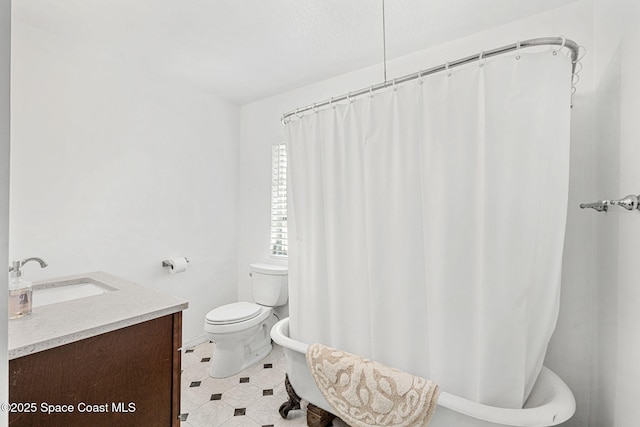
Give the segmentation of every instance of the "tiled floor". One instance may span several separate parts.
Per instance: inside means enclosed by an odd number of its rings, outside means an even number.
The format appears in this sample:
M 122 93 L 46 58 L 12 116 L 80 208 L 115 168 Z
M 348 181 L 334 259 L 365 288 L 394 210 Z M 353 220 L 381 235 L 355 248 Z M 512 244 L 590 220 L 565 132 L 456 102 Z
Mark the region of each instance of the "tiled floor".
M 202 426 L 213 427 L 227 427 L 238 426 L 247 427 L 306 426 L 306 414 L 303 410 L 290 412 L 287 420 L 281 418 L 278 411 L 281 404 L 287 400 L 287 394 L 284 385 L 286 361 L 281 347 L 274 344 L 273 350 L 266 358 L 242 372 L 224 379 L 215 379 L 208 376 L 207 369 L 213 350 L 213 344 L 205 343 L 183 353 L 182 364 L 181 415 L 183 419 L 182 426 L 198 427 Z

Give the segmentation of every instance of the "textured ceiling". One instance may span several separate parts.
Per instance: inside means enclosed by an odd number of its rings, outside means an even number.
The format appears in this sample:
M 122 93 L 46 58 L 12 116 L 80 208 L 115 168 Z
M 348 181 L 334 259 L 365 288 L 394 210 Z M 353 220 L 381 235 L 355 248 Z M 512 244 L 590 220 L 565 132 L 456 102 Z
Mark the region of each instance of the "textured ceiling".
M 61 37 L 70 42 L 88 45 L 94 50 L 132 63 L 140 67 L 185 78 L 235 103 L 242 104 L 381 62 L 382 58 L 382 0 L 19 0 L 12 3 L 14 25 L 31 25 L 54 37 Z M 569 3 L 574 0 L 385 0 L 387 55 L 389 59 L 455 39 Z

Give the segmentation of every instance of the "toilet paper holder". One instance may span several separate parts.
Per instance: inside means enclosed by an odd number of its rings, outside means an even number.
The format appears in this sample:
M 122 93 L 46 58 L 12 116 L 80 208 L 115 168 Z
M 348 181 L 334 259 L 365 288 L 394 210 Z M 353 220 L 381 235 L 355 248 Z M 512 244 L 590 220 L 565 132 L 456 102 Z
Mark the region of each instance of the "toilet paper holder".
M 172 265 L 171 260 L 166 260 L 162 261 L 162 267 L 172 267 Z M 184 257 L 184 258 L 188 264 L 190 262 L 187 257 Z

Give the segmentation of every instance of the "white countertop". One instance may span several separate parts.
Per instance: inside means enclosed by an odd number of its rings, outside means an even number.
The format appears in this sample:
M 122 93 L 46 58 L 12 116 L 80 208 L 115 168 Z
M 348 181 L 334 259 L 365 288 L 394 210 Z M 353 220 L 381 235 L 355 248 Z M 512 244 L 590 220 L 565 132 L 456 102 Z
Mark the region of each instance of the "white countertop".
M 8 335 L 8 359 L 13 359 L 140 323 L 184 310 L 189 306 L 186 300 L 156 291 L 104 272 L 93 272 L 71 276 L 34 282 L 34 290 L 45 285 L 61 286 L 79 281 L 78 279 L 87 278 L 105 285 L 113 290 L 103 294 L 47 305 L 35 307 L 30 315 L 17 319 L 9 320 Z

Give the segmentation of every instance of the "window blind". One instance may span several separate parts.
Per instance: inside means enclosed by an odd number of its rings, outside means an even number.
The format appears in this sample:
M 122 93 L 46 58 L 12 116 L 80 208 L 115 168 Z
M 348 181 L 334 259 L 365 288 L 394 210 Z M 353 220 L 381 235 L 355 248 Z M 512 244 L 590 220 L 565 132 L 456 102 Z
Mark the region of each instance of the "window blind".
M 285 144 L 277 144 L 272 146 L 272 181 L 271 186 L 272 190 L 271 195 L 271 226 L 270 243 L 272 256 L 286 257 L 288 252 L 287 227 L 287 161 L 286 148 Z

